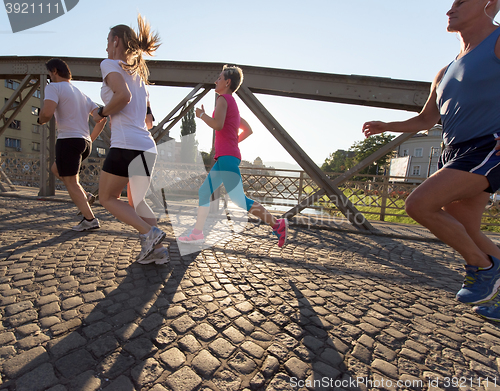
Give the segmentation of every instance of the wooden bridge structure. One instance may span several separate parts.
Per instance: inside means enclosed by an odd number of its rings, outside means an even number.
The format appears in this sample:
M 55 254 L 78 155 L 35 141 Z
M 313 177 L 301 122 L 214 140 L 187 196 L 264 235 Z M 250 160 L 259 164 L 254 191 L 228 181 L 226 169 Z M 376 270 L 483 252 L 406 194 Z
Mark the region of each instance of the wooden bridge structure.
M 293 216 L 326 195 L 332 200 L 353 226 L 361 230 L 373 230 L 371 224 L 365 219 L 356 218 L 361 214 L 338 187 L 342 183 L 410 138 L 414 134 L 403 134 L 340 176 L 332 180 L 324 174 L 321 170 L 278 122 L 258 98 L 258 94 L 272 95 L 311 100 L 395 109 L 418 112 L 424 105 L 430 90 L 430 83 L 365 76 L 333 74 L 239 65 L 243 70 L 245 76 L 244 83 L 236 93 L 240 98 L 318 186 L 319 190 L 300 202 L 284 214 L 287 218 Z M 218 63 L 166 61 L 148 61 L 151 82 L 158 86 L 174 86 L 191 88 L 190 92 L 150 131 L 157 142 L 169 133 L 170 129 L 200 100 L 214 87 L 213 81 L 217 78 L 224 64 Z M 20 80 L 19 86 L 0 110 L 0 135 L 4 132 L 36 90 L 40 90 L 42 102 L 48 75 L 45 64 L 49 57 L 36 57 L 0 56 L 0 78 Z M 48 125 L 43 126 L 40 156 L 40 196 L 54 195 L 55 190 L 55 180 L 49 168 L 55 157 L 55 123 L 53 119 Z M 100 63 L 103 59 L 63 57 L 70 67 L 74 81 L 101 82 Z M 107 127 L 101 136 L 109 143 L 111 130 Z

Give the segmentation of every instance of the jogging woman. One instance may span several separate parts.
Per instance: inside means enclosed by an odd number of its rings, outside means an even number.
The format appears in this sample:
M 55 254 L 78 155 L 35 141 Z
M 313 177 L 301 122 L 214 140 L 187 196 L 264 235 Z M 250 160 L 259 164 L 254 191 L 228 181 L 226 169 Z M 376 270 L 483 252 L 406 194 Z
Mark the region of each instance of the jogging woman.
M 244 193 L 241 174 L 239 168 L 241 160 L 241 155 L 238 144 L 252 134 L 251 128 L 247 122 L 239 116 L 239 111 L 233 93 L 237 91 L 243 81 L 243 71 L 238 67 L 225 65 L 223 69 L 215 83 L 215 91 L 218 95 L 213 118 L 206 114 L 204 108 L 196 108 L 196 116 L 202 120 L 210 127 L 215 130 L 215 163 L 199 190 L 199 207 L 195 227 L 188 236 L 179 237 L 179 241 L 185 243 L 200 244 L 204 242 L 203 228 L 209 213 L 210 198 L 214 191 L 223 183 L 231 199 L 235 204 L 251 213 L 272 227 L 274 233 L 278 238 L 278 246 L 283 247 L 286 241 L 288 232 L 288 219 L 277 219 L 266 210 L 263 206 L 247 197 Z
M 96 121 L 109 116 L 111 120 L 111 147 L 103 165 L 99 186 L 99 199 L 101 204 L 119 220 L 139 230 L 141 245 L 141 251 L 137 259 L 138 263 L 152 263 L 169 256 L 168 252 L 160 245 L 166 234 L 156 227 L 157 222 L 153 212 L 145 201 L 145 195 L 150 183 L 157 153 L 156 144 L 146 125 L 146 115 L 150 112 L 147 88 L 149 71 L 143 58 L 144 54 L 152 56 L 160 45 L 158 34 L 151 33 L 149 24 L 139 14 L 138 19 L 138 34 L 128 26 L 120 25 L 111 28 L 107 38 L 107 48 L 108 58 L 101 62 L 103 82 L 101 96 L 105 106 L 101 107 L 94 116 Z M 129 182 L 134 207 L 120 200 L 121 192 Z

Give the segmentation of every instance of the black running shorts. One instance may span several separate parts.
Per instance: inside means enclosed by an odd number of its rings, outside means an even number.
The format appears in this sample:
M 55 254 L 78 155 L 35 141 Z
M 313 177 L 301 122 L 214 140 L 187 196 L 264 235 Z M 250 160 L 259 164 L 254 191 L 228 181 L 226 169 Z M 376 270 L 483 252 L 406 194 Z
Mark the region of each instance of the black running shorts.
M 500 187 L 500 157 L 495 154 L 500 151 L 495 150 L 497 142 L 495 138 L 497 134 L 486 136 L 459 143 L 445 147 L 438 163 L 438 169 L 445 168 L 449 168 L 474 173 L 485 176 L 489 182 L 489 186 L 484 192 L 495 193 Z
M 156 160 L 157 155 L 154 153 L 143 151 L 118 148 L 110 148 L 103 165 L 102 171 L 115 175 L 123 177 L 140 176 L 151 176 Z
M 62 139 L 57 139 L 55 150 L 56 155 L 55 160 L 59 176 L 76 176 L 79 172 L 82 161 L 86 159 L 91 154 L 92 144 L 89 140 L 82 138 L 64 138 Z

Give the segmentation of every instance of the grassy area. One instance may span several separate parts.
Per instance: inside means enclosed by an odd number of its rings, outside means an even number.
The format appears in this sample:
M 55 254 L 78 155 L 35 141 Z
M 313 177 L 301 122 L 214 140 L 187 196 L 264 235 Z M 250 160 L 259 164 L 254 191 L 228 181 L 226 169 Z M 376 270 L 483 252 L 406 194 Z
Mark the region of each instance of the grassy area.
M 371 195 L 363 197 L 361 194 L 354 194 L 350 188 L 345 188 L 339 187 L 359 211 L 363 213 L 367 220 L 376 221 L 380 221 L 380 219 L 381 205 L 382 197 L 377 195 Z M 389 222 L 407 224 L 419 224 L 407 215 L 404 209 L 405 200 L 401 199 L 391 199 L 390 203 L 391 208 L 386 207 L 385 216 L 384 221 Z M 491 232 L 500 232 L 500 226 L 492 225 L 483 225 L 486 224 L 499 224 L 499 219 L 495 217 L 483 216 L 482 223 L 483 223 L 481 230 Z M 324 207 L 327 211 L 331 204 L 327 196 L 323 196 L 315 205 Z M 316 190 L 309 186 L 304 189 L 306 193 L 310 194 Z M 334 210 L 329 212 L 333 215 L 340 216 L 341 212 Z M 494 209 L 493 214 L 500 212 Z
M 405 211 L 404 208 L 400 209 L 386 209 L 386 214 L 383 221 L 390 222 L 408 224 L 419 224 L 408 216 Z M 355 205 L 359 211 L 363 213 L 366 219 L 374 221 L 380 221 L 380 215 L 381 207 L 368 207 Z M 387 215 L 388 212 L 391 215 Z

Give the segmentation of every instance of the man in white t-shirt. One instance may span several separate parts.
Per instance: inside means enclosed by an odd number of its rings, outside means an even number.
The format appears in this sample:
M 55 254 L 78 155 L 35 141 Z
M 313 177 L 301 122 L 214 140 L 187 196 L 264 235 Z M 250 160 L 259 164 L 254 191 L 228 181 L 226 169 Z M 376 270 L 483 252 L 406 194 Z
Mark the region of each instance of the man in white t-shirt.
M 40 112 L 38 123 L 43 124 L 47 122 L 55 115 L 58 131 L 56 146 L 56 158 L 51 170 L 65 185 L 73 201 L 84 217 L 80 223 L 71 229 L 78 231 L 83 231 L 100 228 L 99 222 L 91 210 L 87 194 L 79 183 L 79 172 L 82 161 L 89 156 L 92 149 L 92 143 L 105 126 L 106 120 L 97 123 L 91 136 L 89 129 L 89 115 L 99 108 L 94 102 L 75 87 L 71 82 L 71 73 L 67 64 L 59 59 L 52 59 L 45 63 L 52 82 L 46 86 L 44 104 Z

